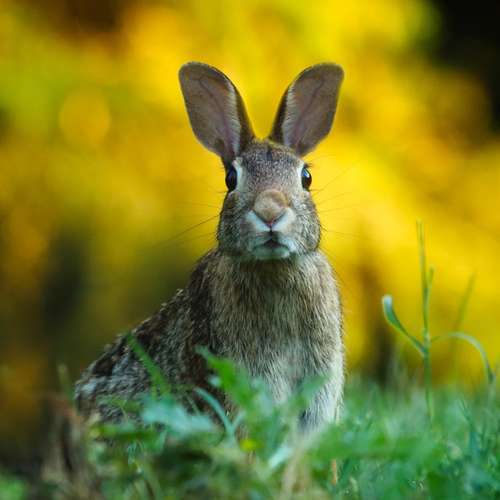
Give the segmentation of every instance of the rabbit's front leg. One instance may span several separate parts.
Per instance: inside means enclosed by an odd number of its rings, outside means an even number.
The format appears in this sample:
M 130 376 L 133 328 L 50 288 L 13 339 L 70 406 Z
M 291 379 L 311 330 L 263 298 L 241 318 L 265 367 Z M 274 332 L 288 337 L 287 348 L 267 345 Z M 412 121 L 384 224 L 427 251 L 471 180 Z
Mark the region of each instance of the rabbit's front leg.
M 338 421 L 340 414 L 342 403 L 344 380 L 344 371 L 342 353 L 335 353 L 333 359 L 330 363 L 330 368 L 328 371 L 327 380 L 314 396 L 308 407 L 301 416 L 300 421 L 301 428 L 306 432 L 312 431 L 321 427 L 326 424 Z
M 324 425 L 338 420 L 340 412 L 342 396 L 342 388 L 337 385 L 337 383 L 329 382 L 316 394 L 306 410 L 302 414 L 300 418 L 300 425 L 303 431 L 308 432 L 316 430 Z

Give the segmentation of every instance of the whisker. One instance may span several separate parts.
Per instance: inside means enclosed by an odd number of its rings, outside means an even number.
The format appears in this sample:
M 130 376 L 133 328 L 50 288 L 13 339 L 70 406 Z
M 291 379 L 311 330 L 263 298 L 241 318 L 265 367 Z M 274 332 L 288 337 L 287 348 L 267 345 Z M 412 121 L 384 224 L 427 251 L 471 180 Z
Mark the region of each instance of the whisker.
M 167 241 L 169 240 L 160 241 L 153 244 L 155 247 L 166 245 L 164 248 L 170 250 L 194 241 L 200 239 L 204 238 L 208 236 L 213 236 L 215 239 L 216 231 L 209 231 L 211 232 L 204 233 L 200 235 L 196 235 L 189 238 L 179 240 L 172 242 Z
M 198 223 L 197 223 L 166 240 L 154 244 L 151 246 L 156 246 L 160 244 L 166 244 L 170 242 L 174 241 L 182 236 L 199 227 L 219 217 L 219 213 L 215 215 L 210 217 Z
M 208 214 L 205 212 L 201 213 L 185 213 L 177 214 L 173 215 L 173 214 L 166 217 L 161 221 L 164 223 L 168 223 L 177 221 L 182 220 L 187 220 L 188 223 L 195 218 L 206 216 Z M 214 217 L 219 215 L 217 213 Z
M 336 207 L 324 210 L 320 210 L 316 212 L 319 214 L 322 214 L 335 211 L 350 209 L 355 209 L 360 207 L 364 205 L 362 204 L 357 204 L 353 205 L 347 206 Z
M 340 223 L 343 225 L 347 225 L 351 226 L 352 224 L 356 222 L 356 219 L 352 217 L 348 216 L 344 217 L 339 217 L 335 216 L 335 218 L 329 219 L 330 222 L 330 220 L 334 222 L 335 224 Z
M 335 230 L 329 230 L 325 228 L 322 230 L 330 234 L 342 236 L 351 238 L 360 239 L 362 238 L 358 235 L 353 234 L 351 233 L 347 233 Z
M 120 285 L 126 281 L 129 277 L 126 272 L 120 273 L 115 272 L 110 279 L 102 279 L 102 278 L 94 280 L 90 283 L 91 288 L 95 290 L 102 289 L 106 289 Z M 172 250 L 173 248 L 182 246 L 195 240 L 210 236 L 215 237 L 215 231 L 210 231 L 210 232 L 195 236 L 182 240 L 172 241 L 172 239 L 162 241 L 142 247 L 142 250 L 149 249 L 163 245 L 167 245 L 164 250 Z M 198 228 L 201 224 L 197 224 Z M 170 242 L 170 245 L 167 243 Z
M 352 192 L 344 192 L 333 196 L 333 197 L 328 198 L 323 200 L 318 200 L 320 201 L 316 202 L 316 206 L 319 206 L 325 203 L 333 200 L 347 195 L 352 194 Z
M 361 239 L 361 237 L 358 233 L 358 235 L 350 233 L 341 232 L 336 230 L 328 229 L 322 224 L 320 224 L 321 230 L 327 233 L 332 234 L 338 235 L 355 238 L 356 239 Z
M 213 208 L 221 210 L 219 209 L 222 207 L 204 203 L 185 201 L 187 202 L 176 202 L 177 205 L 190 206 L 199 206 Z
M 348 172 L 354 168 L 354 166 L 351 166 L 347 167 L 341 172 L 337 175 L 332 178 L 328 183 L 321 188 L 320 188 L 315 192 L 320 192 L 324 190 L 335 181 L 342 177 Z
M 340 273 L 336 264 L 338 260 L 332 253 L 327 251 L 322 245 L 321 250 L 328 258 L 332 264 L 334 276 L 341 285 L 343 290 L 342 291 L 348 293 L 352 297 L 356 296 L 353 291 L 353 289 L 349 286 L 347 282 Z M 345 310 L 345 302 L 344 304 L 344 312 Z

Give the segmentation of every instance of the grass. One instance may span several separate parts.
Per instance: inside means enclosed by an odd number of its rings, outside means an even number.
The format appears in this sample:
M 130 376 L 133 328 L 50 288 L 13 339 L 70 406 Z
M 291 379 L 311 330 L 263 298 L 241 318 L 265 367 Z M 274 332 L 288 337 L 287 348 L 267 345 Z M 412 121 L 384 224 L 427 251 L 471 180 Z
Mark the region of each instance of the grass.
M 212 383 L 224 391 L 236 404 L 238 414 L 228 417 L 214 397 L 200 390 L 199 394 L 213 410 L 206 414 L 190 411 L 173 398 L 161 375 L 139 346 L 132 344 L 150 373 L 154 388 L 140 403 L 128 408 L 126 418 L 119 424 L 92 422 L 81 424 L 75 418 L 65 439 L 63 457 L 58 466 L 48 467 L 43 480 L 36 486 L 28 485 L 19 479 L 0 475 L 1 499 L 23 499 L 30 493 L 42 498 L 171 499 L 181 498 L 282 499 L 348 498 L 359 499 L 425 498 L 447 499 L 500 497 L 500 400 L 494 373 L 480 344 L 470 335 L 459 329 L 472 288 L 469 284 L 460 305 L 455 331 L 433 337 L 427 326 L 433 272 L 426 267 L 422 226 L 418 229 L 421 252 L 423 326 L 421 336 L 409 333 L 395 314 L 392 297 L 383 297 L 383 310 L 390 325 L 410 342 L 422 357 L 424 387 L 399 364 L 387 388 L 350 376 L 347 388 L 343 416 L 339 424 L 326 427 L 316 434 L 305 437 L 297 429 L 298 416 L 322 382 L 312 379 L 281 407 L 274 405 L 266 386 L 258 380 L 251 379 L 228 361 L 205 354 L 215 373 Z M 485 367 L 485 383 L 473 393 L 465 393 L 453 387 L 435 389 L 432 384 L 431 355 L 433 343 L 446 339 L 463 339 L 479 351 Z M 338 477 L 335 482 L 332 462 L 335 458 Z
M 221 418 L 189 412 L 169 395 L 147 395 L 134 413 L 138 419 L 128 419 L 119 424 L 92 423 L 86 428 L 81 441 L 74 441 L 75 453 L 84 448 L 84 462 L 76 473 L 54 474 L 38 492 L 39 497 L 53 498 L 58 491 L 62 498 L 99 498 L 96 492 L 109 499 L 222 498 L 240 499 L 319 498 L 437 498 L 497 498 L 500 493 L 499 401 L 496 393 L 485 388 L 468 397 L 452 388 L 434 391 L 434 420 L 429 422 L 423 389 L 407 379 L 387 390 L 351 377 L 342 421 L 305 440 L 298 434 L 295 421 L 314 387 L 306 388 L 281 407 L 272 406 L 266 388 L 257 381 L 249 380 L 226 361 L 211 359 L 218 376 L 215 381 L 238 403 L 241 412 L 232 420 L 222 413 Z M 11 486 L 10 495 L 1 498 L 23 498 L 23 485 Z M 339 474 L 337 485 L 332 483 L 332 461 L 335 457 Z
M 425 250 L 425 242 L 423 224 L 419 221 L 417 225 L 417 234 L 419 246 L 419 256 L 421 276 L 422 306 L 422 328 L 421 339 L 416 335 L 409 333 L 398 318 L 394 310 L 392 296 L 386 294 L 382 299 L 382 305 L 386 320 L 395 330 L 405 338 L 420 355 L 423 362 L 425 397 L 429 420 L 432 422 L 434 416 L 432 382 L 431 359 L 431 348 L 435 342 L 445 340 L 461 340 L 468 343 L 477 350 L 481 358 L 485 371 L 488 385 L 492 386 L 495 382 L 495 375 L 489 363 L 488 358 L 481 344 L 472 336 L 462 331 L 455 331 L 432 337 L 429 327 L 429 310 L 434 270 L 432 266 L 428 268 Z M 457 318 L 454 324 L 456 330 L 461 327 L 468 301 L 471 295 L 474 280 L 472 276 L 468 283 L 459 307 Z

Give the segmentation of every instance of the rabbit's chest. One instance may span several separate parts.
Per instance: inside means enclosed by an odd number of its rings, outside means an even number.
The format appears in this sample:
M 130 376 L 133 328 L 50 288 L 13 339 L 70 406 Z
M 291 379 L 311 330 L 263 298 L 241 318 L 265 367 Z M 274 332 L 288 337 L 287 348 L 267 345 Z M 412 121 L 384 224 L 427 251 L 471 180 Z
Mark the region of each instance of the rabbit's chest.
M 263 379 L 269 387 L 276 401 L 282 401 L 288 398 L 304 380 L 320 373 L 325 365 L 319 358 L 328 355 L 326 350 L 318 357 L 319 349 L 311 341 L 311 337 L 304 338 L 294 335 L 290 337 L 276 336 L 270 331 L 254 332 L 253 342 L 244 342 L 241 349 L 237 348 L 233 349 L 231 356 L 235 361 L 246 369 L 252 377 Z
M 238 361 L 247 369 L 251 376 L 263 379 L 268 385 L 276 401 L 283 401 L 288 397 L 306 377 L 312 365 L 304 349 L 305 346 L 299 342 L 291 342 L 278 344 L 264 348 L 263 344 L 255 349 L 254 354 L 250 356 L 246 355 L 240 356 Z
M 325 372 L 334 342 L 328 332 L 334 332 L 333 318 L 325 311 L 312 310 L 302 303 L 295 303 L 289 297 L 287 302 L 267 303 L 256 309 L 245 307 L 235 309 L 230 320 L 221 325 L 221 335 L 224 339 L 224 354 L 246 369 L 252 377 L 263 378 L 269 386 L 274 397 L 278 402 L 286 399 L 306 378 Z
M 333 365 L 341 358 L 336 354 L 341 351 L 341 309 L 335 282 L 328 263 L 320 253 L 316 252 L 291 264 L 279 275 L 274 267 L 268 273 L 252 271 L 242 276 L 243 271 L 227 259 L 222 262 L 212 289 L 210 335 L 216 352 L 233 360 L 245 368 L 251 376 L 263 378 L 269 384 L 276 399 L 283 400 L 305 379 L 319 375 L 330 375 Z

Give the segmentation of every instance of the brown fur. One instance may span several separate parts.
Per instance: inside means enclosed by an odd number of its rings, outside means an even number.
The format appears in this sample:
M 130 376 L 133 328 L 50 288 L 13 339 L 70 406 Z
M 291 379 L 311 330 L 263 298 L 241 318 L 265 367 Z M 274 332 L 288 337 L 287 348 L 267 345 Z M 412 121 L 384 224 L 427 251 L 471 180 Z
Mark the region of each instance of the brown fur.
M 207 381 L 208 371 L 204 358 L 198 352 L 198 347 L 205 347 L 218 356 L 228 357 L 255 377 L 261 377 L 267 382 L 276 401 L 284 401 L 305 379 L 318 375 L 326 377 L 327 381 L 303 416 L 303 427 L 311 429 L 336 418 L 341 404 L 344 377 L 341 305 L 336 283 L 328 261 L 318 249 L 320 238 L 320 225 L 311 195 L 301 184 L 301 170 L 305 165 L 296 152 L 287 146 L 270 141 L 248 140 L 249 123 L 243 122 L 231 129 L 234 115 L 245 121 L 241 99 L 227 77 L 222 78 L 214 68 L 194 63 L 196 106 L 205 106 L 200 92 L 207 90 L 208 107 L 199 112 L 191 100 L 190 67 L 181 71 L 184 92 L 192 123 L 199 139 L 208 147 L 215 142 L 224 154 L 223 160 L 227 170 L 234 168 L 238 173 L 237 188 L 227 193 L 221 213 L 217 234 L 218 246 L 203 257 L 192 272 L 188 285 L 132 332 L 172 386 L 197 386 L 215 392 Z M 133 399 L 148 390 L 151 382 L 144 367 L 125 339 L 121 336 L 84 373 L 76 386 L 76 400 L 81 411 L 86 414 L 96 411 L 105 419 L 118 419 L 121 411 L 101 400 L 104 396 Z M 308 86 L 326 72 L 337 71 L 336 66 L 322 65 L 305 71 Z M 319 140 L 324 135 L 326 119 L 323 115 L 315 138 L 313 123 L 307 129 L 307 140 Z M 293 117 L 281 110 L 279 116 L 293 131 Z M 299 79 L 288 90 L 301 89 Z M 200 122 L 213 115 L 214 124 Z M 220 121 L 221 134 L 217 130 L 220 112 L 225 116 Z M 216 108 L 211 101 L 213 92 L 217 94 Z M 222 401 L 229 411 L 231 401 Z M 228 163 L 227 153 L 235 150 Z M 316 106 L 314 94 L 310 106 Z

